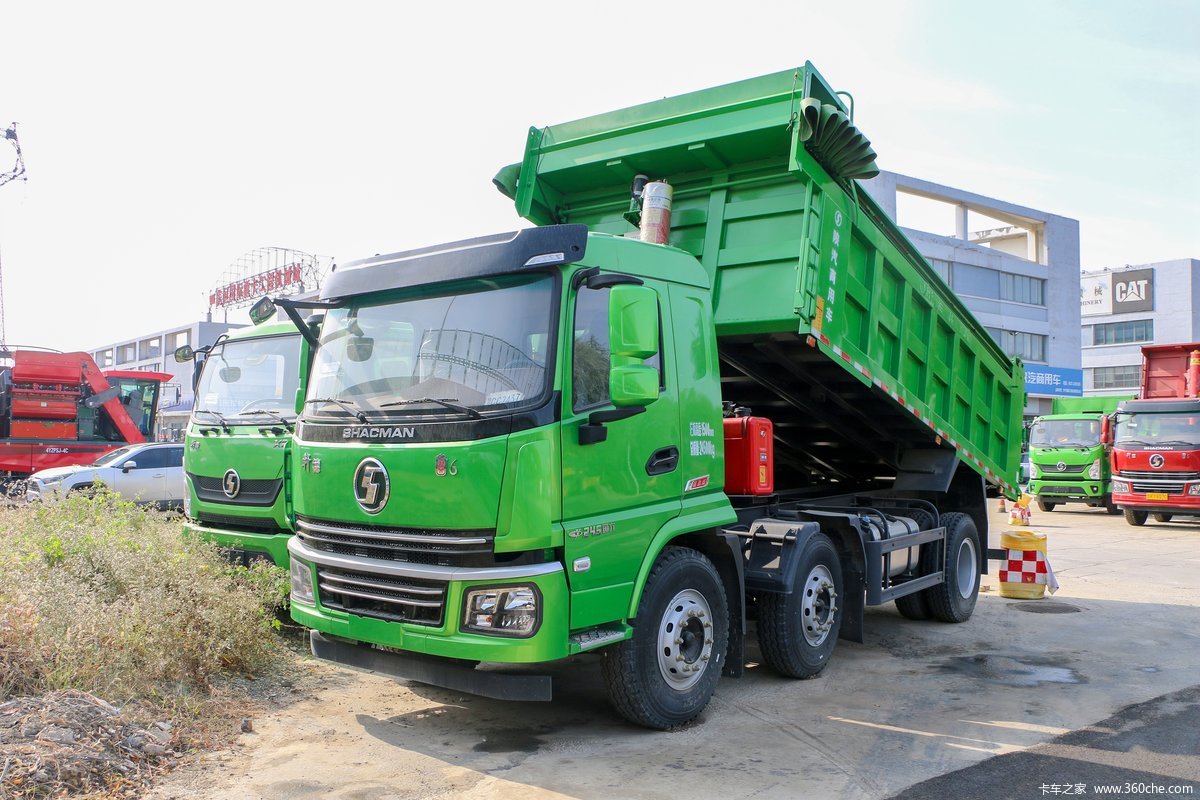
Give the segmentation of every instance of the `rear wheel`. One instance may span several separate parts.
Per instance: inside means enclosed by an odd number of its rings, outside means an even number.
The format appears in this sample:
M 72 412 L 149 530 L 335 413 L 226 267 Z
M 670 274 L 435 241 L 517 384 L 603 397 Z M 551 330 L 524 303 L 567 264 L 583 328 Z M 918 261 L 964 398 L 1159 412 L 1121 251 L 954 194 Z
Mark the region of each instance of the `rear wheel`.
M 1165 523 L 1170 522 L 1174 515 L 1167 513 L 1156 512 L 1152 515 L 1155 522 L 1161 523 Z
M 1053 511 L 1057 504 L 1057 503 L 1046 501 L 1039 497 L 1037 500 L 1038 509 L 1044 512 L 1049 512 Z
M 758 638 L 764 661 L 774 670 L 785 677 L 808 678 L 819 674 L 829 660 L 837 641 L 842 620 L 843 586 L 840 556 L 828 536 L 819 532 L 807 540 L 800 554 L 793 590 L 790 594 L 766 593 L 759 596 Z
M 941 515 L 942 524 L 946 528 L 945 559 L 943 566 L 944 582 L 929 589 L 930 606 L 933 617 L 941 621 L 957 623 L 967 621 L 971 616 L 977 601 L 980 581 L 979 562 L 980 544 L 978 532 L 972 518 L 966 514 L 954 512 Z
M 711 561 L 693 549 L 671 546 L 662 552 L 648 576 L 630 639 L 603 650 L 602 672 L 612 704 L 624 718 L 639 725 L 663 731 L 688 723 L 704 710 L 714 691 L 727 653 L 729 632 L 727 600 L 721 580 Z
M 1146 511 L 1127 508 L 1123 511 L 1125 520 L 1129 525 L 1136 526 L 1143 526 L 1147 520 L 1148 514 Z

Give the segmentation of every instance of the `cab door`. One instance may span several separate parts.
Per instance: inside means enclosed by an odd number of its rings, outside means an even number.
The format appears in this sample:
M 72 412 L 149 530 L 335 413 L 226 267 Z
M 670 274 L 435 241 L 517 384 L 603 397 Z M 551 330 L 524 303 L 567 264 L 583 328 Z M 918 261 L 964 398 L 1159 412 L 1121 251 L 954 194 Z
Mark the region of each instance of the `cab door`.
M 657 293 L 660 325 L 659 353 L 644 363 L 659 368 L 659 397 L 638 414 L 604 423 L 602 434 L 588 423 L 595 412 L 618 411 L 609 397 L 609 309 L 611 288 L 577 287 L 569 299 L 566 374 L 564 381 L 562 439 L 562 496 L 567 572 L 572 592 L 571 628 L 579 628 L 625 618 L 637 572 L 652 536 L 668 521 L 680 513 L 681 480 L 678 465 L 681 442 L 676 386 L 666 362 L 673 348 L 666 284 L 644 281 Z

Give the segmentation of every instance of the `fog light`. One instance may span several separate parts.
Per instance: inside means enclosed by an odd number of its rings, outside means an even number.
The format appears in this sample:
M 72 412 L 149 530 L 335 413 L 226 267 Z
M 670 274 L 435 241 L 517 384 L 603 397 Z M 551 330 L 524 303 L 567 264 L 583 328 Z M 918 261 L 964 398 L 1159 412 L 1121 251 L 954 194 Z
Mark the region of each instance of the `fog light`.
M 536 631 L 540 620 L 539 593 L 533 584 L 505 587 L 491 587 L 467 590 L 464 606 L 463 629 L 493 635 L 516 637 L 531 637 Z
M 1113 493 L 1128 494 L 1131 490 L 1129 482 L 1117 480 L 1112 480 L 1112 489 Z
M 297 559 L 293 556 L 290 563 L 291 593 L 291 602 L 297 602 L 310 605 L 315 605 L 315 596 L 310 565 Z

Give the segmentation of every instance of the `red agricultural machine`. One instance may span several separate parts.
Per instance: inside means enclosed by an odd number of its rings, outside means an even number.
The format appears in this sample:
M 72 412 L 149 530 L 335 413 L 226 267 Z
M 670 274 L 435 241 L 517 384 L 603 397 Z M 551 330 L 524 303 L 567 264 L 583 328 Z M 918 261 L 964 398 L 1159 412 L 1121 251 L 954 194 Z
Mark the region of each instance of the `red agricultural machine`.
M 64 353 L 18 349 L 0 351 L 0 480 L 7 481 L 24 478 L 37 471 L 51 467 L 90 463 L 105 453 L 125 445 L 153 440 L 160 385 L 173 377 L 167 373 L 114 370 L 102 371 L 87 352 Z

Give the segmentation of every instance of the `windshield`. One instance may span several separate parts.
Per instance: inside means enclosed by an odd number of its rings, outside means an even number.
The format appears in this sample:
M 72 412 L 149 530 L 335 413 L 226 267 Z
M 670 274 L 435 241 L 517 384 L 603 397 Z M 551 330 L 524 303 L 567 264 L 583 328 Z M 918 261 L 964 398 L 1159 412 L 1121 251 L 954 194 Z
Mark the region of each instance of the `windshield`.
M 294 417 L 296 392 L 299 384 L 300 336 L 295 334 L 251 339 L 228 341 L 216 347 L 206 358 L 196 392 L 195 413 L 201 415 L 228 417 L 270 416 L 270 412 L 287 417 Z
M 1115 440 L 1116 444 L 1145 445 L 1153 445 L 1200 446 L 1200 416 L 1189 414 L 1137 413 L 1133 414 L 1117 414 Z
M 528 406 L 539 400 L 547 389 L 547 364 L 554 278 L 542 275 L 479 280 L 457 286 L 454 294 L 427 295 L 384 304 L 348 306 L 330 311 L 326 317 L 309 387 L 306 413 L 320 417 L 387 416 L 467 414 Z
M 1098 419 L 1041 419 L 1032 426 L 1029 445 L 1039 447 L 1081 447 L 1094 446 L 1100 444 L 1101 424 Z
M 106 466 L 122 459 L 129 455 L 135 449 L 132 447 L 123 447 L 112 451 L 102 456 L 92 463 L 93 466 Z

